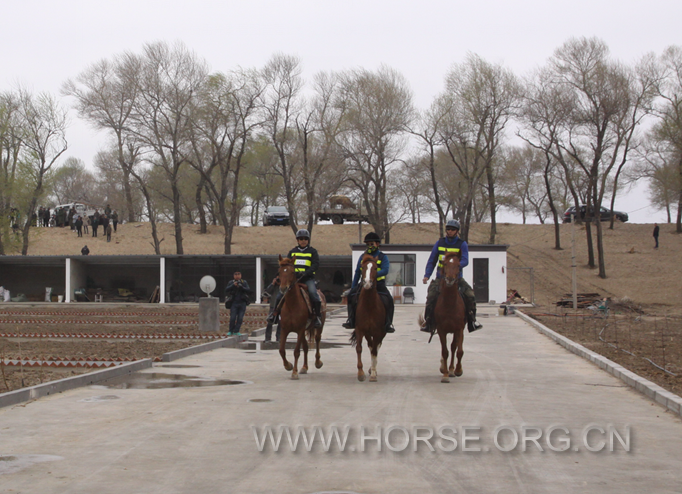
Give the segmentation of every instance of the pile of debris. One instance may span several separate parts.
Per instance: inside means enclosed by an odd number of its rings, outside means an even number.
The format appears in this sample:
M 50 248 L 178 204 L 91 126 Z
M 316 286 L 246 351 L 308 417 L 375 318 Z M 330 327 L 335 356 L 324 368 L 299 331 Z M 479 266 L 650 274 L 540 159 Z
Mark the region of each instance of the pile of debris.
M 531 302 L 527 300 L 523 297 L 514 289 L 508 289 L 508 297 L 504 304 L 530 304 Z
M 597 303 L 602 303 L 602 298 L 599 293 L 577 293 L 577 308 L 585 309 Z M 573 308 L 573 302 L 572 293 L 567 293 L 569 294 L 565 294 L 563 298 L 556 302 L 556 305 L 559 306 Z

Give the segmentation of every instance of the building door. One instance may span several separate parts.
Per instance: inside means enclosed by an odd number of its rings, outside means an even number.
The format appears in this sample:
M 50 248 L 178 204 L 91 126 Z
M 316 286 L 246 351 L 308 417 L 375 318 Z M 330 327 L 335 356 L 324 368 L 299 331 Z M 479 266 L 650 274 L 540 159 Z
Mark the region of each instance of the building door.
M 487 303 L 489 300 L 489 258 L 475 258 L 473 261 L 473 286 L 476 302 L 479 303 L 483 302 Z

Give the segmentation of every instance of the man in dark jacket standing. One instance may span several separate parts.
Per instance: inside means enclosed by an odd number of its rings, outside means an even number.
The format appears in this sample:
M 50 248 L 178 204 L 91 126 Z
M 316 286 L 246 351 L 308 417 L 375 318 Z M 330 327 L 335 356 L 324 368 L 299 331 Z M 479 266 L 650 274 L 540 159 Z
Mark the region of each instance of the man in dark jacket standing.
M 249 296 L 252 291 L 245 279 L 243 280 L 240 271 L 234 271 L 233 278 L 226 286 L 225 291 L 225 295 L 231 295 L 233 301 L 230 310 L 230 323 L 228 336 L 234 335 L 238 336 L 241 335 L 240 330 L 247 305 L 251 302 Z
M 658 249 L 659 247 L 659 231 L 660 229 L 658 224 L 656 223 L 655 222 L 655 227 L 653 231 L 653 236 L 655 240 L 655 249 Z

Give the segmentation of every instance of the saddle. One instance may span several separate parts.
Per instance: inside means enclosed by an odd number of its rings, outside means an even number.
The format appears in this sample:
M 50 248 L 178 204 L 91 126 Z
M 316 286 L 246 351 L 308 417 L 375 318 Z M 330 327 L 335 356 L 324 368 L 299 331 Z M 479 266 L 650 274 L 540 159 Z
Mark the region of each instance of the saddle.
M 297 287 L 300 291 L 305 301 L 308 310 L 309 318 L 313 317 L 314 314 L 308 290 L 307 285 L 303 283 L 297 283 Z M 324 296 L 321 291 L 317 288 L 317 292 L 321 302 L 321 307 L 320 311 L 322 315 L 326 310 L 326 300 Z

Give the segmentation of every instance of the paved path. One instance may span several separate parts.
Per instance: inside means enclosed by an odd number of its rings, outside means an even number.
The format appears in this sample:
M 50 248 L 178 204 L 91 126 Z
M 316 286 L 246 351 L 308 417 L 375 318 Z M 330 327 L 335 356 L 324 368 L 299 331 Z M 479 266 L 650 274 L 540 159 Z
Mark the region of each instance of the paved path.
M 464 376 L 441 385 L 437 344 L 426 345 L 427 335 L 416 330 L 417 307 L 399 306 L 396 314 L 397 333 L 388 337 L 379 356 L 379 383 L 356 381 L 355 352 L 346 345 L 348 333 L 340 327 L 343 317 L 332 317 L 324 331 L 328 342 L 344 345 L 323 350 L 324 368 L 290 381 L 276 352 L 223 349 L 195 356 L 173 363 L 198 367 L 171 367 L 160 363 L 148 371 L 247 381 L 251 384 L 212 387 L 178 387 L 169 389 L 111 389 L 93 385 L 0 411 L 0 493 L 310 493 L 340 491 L 358 493 L 483 493 L 603 492 L 631 493 L 682 491 L 682 422 L 621 382 L 565 350 L 515 317 L 488 317 L 483 330 L 465 337 Z M 331 426 L 348 427 L 348 439 L 343 452 L 333 444 L 327 453 L 317 436 L 310 452 L 301 444 L 292 452 L 285 435 L 277 452 L 268 444 L 259 452 L 254 438 L 253 426 L 260 435 L 265 426 L 303 426 L 309 431 L 316 425 L 328 433 Z M 499 448 L 511 448 L 512 428 L 521 440 L 523 426 L 538 427 L 544 436 L 553 424 L 565 427 L 571 436 L 569 451 L 557 452 L 548 448 L 545 436 L 539 442 L 542 452 L 531 441 L 525 453 L 520 445 L 508 453 Z M 591 423 L 606 428 L 611 424 L 622 437 L 630 426 L 629 453 L 616 438 L 613 452 L 608 451 L 608 434 L 592 431 L 587 442 L 593 447 L 606 437 L 607 444 L 601 452 L 588 452 L 580 434 Z M 442 435 L 457 438 L 457 449 L 447 452 L 454 442 L 436 437 L 401 451 L 404 437 L 425 436 L 443 426 Z M 364 440 L 364 453 L 361 428 L 371 437 L 380 426 L 382 451 L 377 451 L 377 440 Z M 480 436 L 465 447 L 480 451 L 463 451 L 462 435 Z M 560 430 L 551 437 L 555 448 L 562 447 Z M 497 426 L 507 427 L 494 439 Z M 385 441 L 387 428 L 396 426 Z

